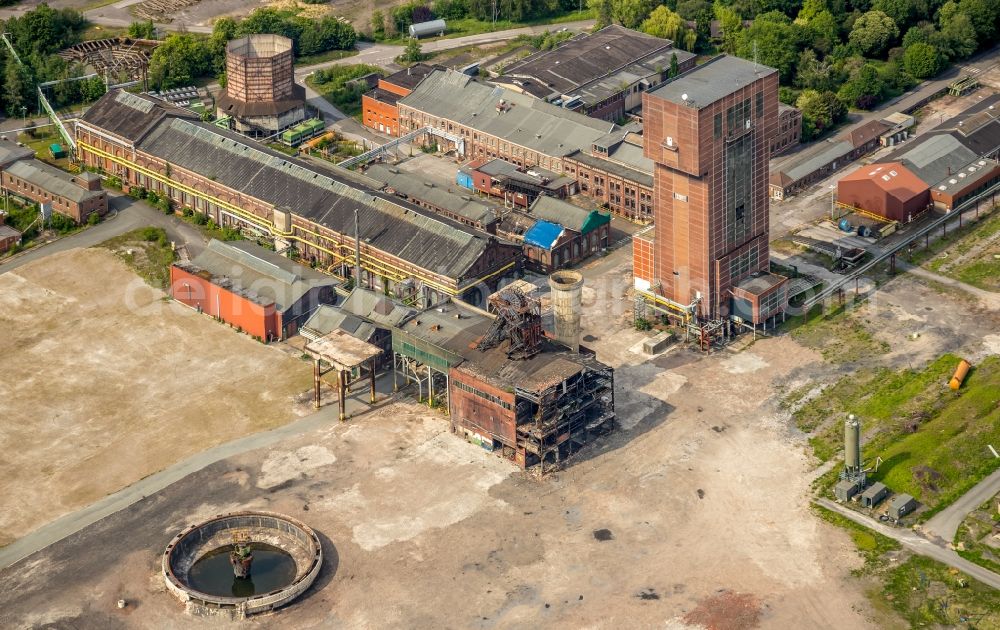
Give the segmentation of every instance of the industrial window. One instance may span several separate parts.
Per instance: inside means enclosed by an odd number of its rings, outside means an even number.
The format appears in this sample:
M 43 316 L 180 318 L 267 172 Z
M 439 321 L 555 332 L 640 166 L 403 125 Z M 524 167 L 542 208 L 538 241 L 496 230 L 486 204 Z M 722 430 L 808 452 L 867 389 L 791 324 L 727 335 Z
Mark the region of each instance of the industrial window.
M 717 139 L 721 137 L 722 133 L 722 113 L 717 113 L 719 114 L 715 114 L 714 121 L 714 137 Z
M 497 397 L 480 390 L 460 381 L 454 381 L 456 388 L 465 391 L 485 400 L 486 400 L 507 410 L 512 410 L 514 405 Z
M 763 115 L 764 104 L 763 95 L 762 92 L 757 92 L 755 96 L 756 108 L 756 117 L 760 119 Z

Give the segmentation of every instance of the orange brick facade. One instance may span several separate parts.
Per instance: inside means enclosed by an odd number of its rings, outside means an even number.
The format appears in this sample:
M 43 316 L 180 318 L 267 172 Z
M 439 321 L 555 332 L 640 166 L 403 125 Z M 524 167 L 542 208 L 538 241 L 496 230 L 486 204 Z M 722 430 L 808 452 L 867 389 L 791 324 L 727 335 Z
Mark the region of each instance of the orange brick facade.
M 649 282 L 652 280 L 655 274 L 654 259 L 654 242 L 652 238 L 645 236 L 633 236 L 633 272 L 634 278 Z
M 280 339 L 282 326 L 280 313 L 276 312 L 274 303 L 263 305 L 251 301 L 211 282 L 209 278 L 187 272 L 175 266 L 170 267 L 170 295 L 177 301 L 240 328 L 252 336 L 257 336 L 265 340 Z

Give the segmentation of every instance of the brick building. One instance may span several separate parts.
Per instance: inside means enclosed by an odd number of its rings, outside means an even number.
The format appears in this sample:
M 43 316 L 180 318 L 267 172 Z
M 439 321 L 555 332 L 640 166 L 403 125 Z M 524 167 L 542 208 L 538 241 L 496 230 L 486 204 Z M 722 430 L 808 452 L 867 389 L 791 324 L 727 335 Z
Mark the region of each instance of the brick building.
M 477 347 L 494 325 L 495 316 L 459 303 L 447 302 L 406 319 L 393 329 L 392 339 L 397 379 L 410 382 L 416 374 L 420 397 L 445 404 L 451 420 L 452 431 L 486 449 L 500 454 L 522 468 L 558 464 L 587 444 L 615 427 L 613 369 L 597 360 L 593 352 L 582 347 L 576 353 L 542 335 L 535 353 L 526 358 L 511 358 L 509 340 L 482 351 Z
M 687 51 L 675 49 L 672 42 L 617 25 L 609 25 L 592 34 L 579 34 L 551 50 L 538 52 L 505 67 L 502 74 L 491 79 L 493 83 L 602 120 L 616 121 L 625 117 L 625 113 L 640 106 L 643 92 L 653 89 L 667 78 L 674 58 L 681 73 L 695 66 L 696 55 Z
M 360 235 L 361 283 L 419 305 L 433 303 L 452 295 L 477 303 L 504 278 L 518 274 L 520 249 L 369 186 L 367 178 L 334 170 L 320 170 L 233 133 L 200 122 L 195 114 L 145 96 L 114 90 L 100 98 L 75 125 L 79 157 L 85 164 L 119 176 L 127 188 L 140 187 L 166 195 L 178 205 L 207 215 L 218 223 L 274 239 L 277 249 L 294 248 L 302 259 L 342 277 L 354 276 L 356 224 Z
M 13 247 L 20 244 L 22 235 L 20 231 L 5 223 L 5 215 L 0 212 L 0 254 L 7 252 Z
M 53 211 L 71 218 L 78 223 L 85 222 L 93 212 L 102 217 L 108 212 L 108 198 L 101 185 L 100 177 L 93 173 L 85 172 L 75 174 L 67 172 L 35 159 L 33 150 L 17 146 L 7 141 L 0 141 L 0 183 L 5 192 L 29 202 L 44 204 Z
M 802 113 L 796 108 L 779 102 L 778 117 L 778 133 L 771 139 L 770 148 L 772 157 L 785 152 L 801 143 Z
M 643 136 L 635 131 L 619 130 L 594 142 L 588 151 L 577 151 L 564 158 L 564 167 L 567 175 L 576 179 L 579 191 L 594 199 L 614 214 L 639 223 L 650 223 L 653 217 L 653 162 L 643 154 Z
M 212 240 L 203 252 L 189 262 L 174 263 L 171 268 L 170 295 L 176 300 L 224 321 L 266 341 L 292 337 L 321 304 L 332 304 L 335 300 L 334 288 L 338 283 L 333 278 L 248 241 L 224 242 Z
M 653 269 L 650 277 L 635 276 L 636 289 L 657 309 L 683 319 L 720 320 L 732 314 L 735 289 L 753 290 L 758 301 L 766 305 L 755 325 L 785 308 L 785 279 L 769 273 L 767 176 L 770 138 L 774 135 L 778 117 L 778 73 L 773 69 L 731 56 L 721 55 L 645 94 L 643 105 L 646 156 L 654 161 L 654 237 L 635 249 L 642 255 L 634 269 Z
M 441 67 L 418 63 L 386 77 L 379 78 L 376 87 L 362 95 L 362 123 L 373 130 L 395 137 L 399 136 L 399 117 L 398 100 L 408 95 L 429 73 Z
M 528 207 L 540 196 L 544 195 L 561 199 L 576 193 L 578 189 L 572 179 L 539 167 L 520 168 L 509 162 L 497 159 L 477 159 L 461 167 L 457 173 L 456 180 L 459 185 L 468 189 L 477 191 L 488 196 L 502 199 L 504 207 Z
M 393 167 L 377 163 L 369 166 L 365 171 L 366 175 L 385 184 L 385 190 L 410 201 L 415 204 L 468 226 L 495 235 L 499 216 L 499 208 L 492 204 L 482 202 L 456 183 L 453 187 L 444 187 Z
M 590 148 L 594 141 L 618 129 L 617 125 L 589 117 L 514 91 L 477 82 L 472 77 L 450 70 L 432 71 L 408 96 L 398 100 L 400 135 L 425 127 L 433 127 L 460 140 L 462 144 L 438 138 L 437 143 L 447 150 L 457 150 L 461 157 L 476 159 L 500 158 L 524 168 L 538 166 L 559 173 L 563 171 L 563 158 L 575 151 Z
M 527 212 L 514 211 L 507 214 L 497 230 L 500 236 L 523 245 L 526 266 L 541 273 L 550 273 L 559 269 L 575 265 L 590 256 L 607 248 L 609 243 L 610 215 L 593 210 L 588 210 L 553 197 L 541 196 L 536 199 Z

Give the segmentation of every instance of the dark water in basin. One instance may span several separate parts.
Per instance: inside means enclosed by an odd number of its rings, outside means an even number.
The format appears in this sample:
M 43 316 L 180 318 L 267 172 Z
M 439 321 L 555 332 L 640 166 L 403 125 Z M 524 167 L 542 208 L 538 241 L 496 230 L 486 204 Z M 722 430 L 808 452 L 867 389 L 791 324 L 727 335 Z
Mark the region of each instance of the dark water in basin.
M 188 583 L 190 587 L 207 594 L 230 597 L 248 597 L 267 593 L 287 586 L 295 579 L 296 566 L 292 557 L 281 549 L 261 543 L 252 543 L 253 561 L 249 577 L 244 579 L 236 578 L 229 560 L 230 545 L 214 550 L 197 561 L 191 568 L 188 575 Z

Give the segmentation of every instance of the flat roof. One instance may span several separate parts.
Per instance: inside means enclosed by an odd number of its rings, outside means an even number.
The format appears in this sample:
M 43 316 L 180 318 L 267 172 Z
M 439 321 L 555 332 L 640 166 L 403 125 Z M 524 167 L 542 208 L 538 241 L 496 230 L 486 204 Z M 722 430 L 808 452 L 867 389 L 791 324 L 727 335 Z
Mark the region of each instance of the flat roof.
M 381 348 L 356 338 L 344 330 L 336 329 L 315 340 L 310 342 L 304 348 L 306 352 L 316 358 L 327 360 L 339 367 L 348 368 L 359 366 L 382 354 Z
M 654 96 L 678 104 L 683 104 L 701 109 L 751 84 L 758 79 L 777 73 L 776 69 L 733 56 L 722 54 L 675 77 L 649 93 Z

